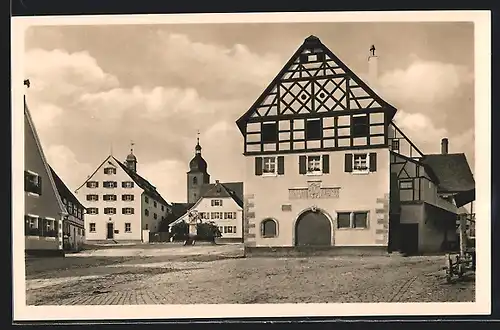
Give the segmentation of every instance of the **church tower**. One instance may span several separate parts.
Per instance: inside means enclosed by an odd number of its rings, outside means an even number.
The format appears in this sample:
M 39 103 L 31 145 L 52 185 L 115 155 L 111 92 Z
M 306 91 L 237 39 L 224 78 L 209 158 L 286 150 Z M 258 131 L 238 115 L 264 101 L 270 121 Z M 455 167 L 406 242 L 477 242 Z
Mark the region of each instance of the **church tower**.
M 203 158 L 201 154 L 202 147 L 199 142 L 199 132 L 198 134 L 197 143 L 195 147 L 195 154 L 194 158 L 190 161 L 189 165 L 190 169 L 187 173 L 187 203 L 195 203 L 199 199 L 202 186 L 205 184 L 209 184 L 210 176 L 207 172 L 207 162 Z
M 134 143 L 131 143 L 131 145 L 130 154 L 126 157 L 125 164 L 127 167 L 129 169 L 134 172 L 138 171 L 137 170 L 137 159 L 135 155 L 133 153 L 133 147 Z

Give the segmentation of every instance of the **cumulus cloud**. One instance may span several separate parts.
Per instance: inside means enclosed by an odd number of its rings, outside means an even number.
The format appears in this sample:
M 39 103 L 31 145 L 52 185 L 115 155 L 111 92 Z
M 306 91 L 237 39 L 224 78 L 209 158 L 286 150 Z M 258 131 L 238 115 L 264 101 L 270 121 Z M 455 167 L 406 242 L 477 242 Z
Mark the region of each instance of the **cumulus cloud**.
M 442 102 L 454 97 L 458 94 L 461 87 L 465 84 L 473 82 L 474 76 L 466 67 L 453 64 L 430 61 L 427 61 L 416 58 L 407 68 L 395 70 L 385 73 L 379 78 L 377 88 L 391 101 L 404 106 L 407 102 L 423 104 L 433 104 Z
M 83 154 L 77 156 L 71 149 L 64 145 L 60 144 L 61 145 L 51 145 L 43 149 L 49 163 L 59 176 L 65 183 L 71 191 L 75 191 L 86 179 L 94 170 L 90 164 L 81 161 L 81 157 Z
M 115 87 L 119 84 L 116 77 L 102 70 L 95 59 L 87 52 L 81 52 L 69 53 L 63 50 L 56 49 L 49 51 L 41 49 L 33 49 L 26 52 L 25 57 L 25 71 L 31 82 L 30 92 L 37 95 L 40 100 L 57 103 L 62 98 L 70 98 L 85 92 L 94 92 Z
M 186 181 L 186 172 L 185 168 L 186 164 L 178 160 L 172 159 L 167 159 L 156 162 L 143 164 L 138 167 L 138 172 L 155 186 L 158 192 L 169 202 L 181 202 L 186 201 L 187 192 Z
M 242 44 L 237 44 L 229 48 L 218 45 L 192 41 L 186 35 L 158 32 L 158 40 L 160 46 L 157 51 L 161 53 L 164 63 L 166 74 L 172 78 L 182 81 L 188 79 L 191 86 L 198 86 L 208 93 L 222 97 L 230 95 L 243 95 L 249 91 L 256 92 L 261 91 L 281 68 L 284 60 L 275 54 L 258 54 L 253 52 L 246 46 Z

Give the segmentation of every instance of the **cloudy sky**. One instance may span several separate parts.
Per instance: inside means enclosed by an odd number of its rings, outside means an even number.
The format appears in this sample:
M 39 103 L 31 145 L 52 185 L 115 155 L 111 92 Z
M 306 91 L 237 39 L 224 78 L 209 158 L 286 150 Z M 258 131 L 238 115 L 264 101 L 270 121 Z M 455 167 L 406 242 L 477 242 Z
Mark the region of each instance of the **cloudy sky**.
M 272 24 L 62 26 L 31 27 L 26 33 L 25 74 L 32 84 L 26 92 L 30 108 L 48 160 L 71 189 L 77 189 L 110 152 L 111 144 L 115 158 L 124 159 L 130 148 L 130 140 L 134 141 L 139 173 L 151 181 L 168 201 L 186 201 L 186 174 L 189 160 L 193 157 L 197 130 L 201 131 L 201 142 L 212 180 L 242 181 L 243 141 L 234 121 L 247 110 L 307 36 L 314 34 L 358 75 L 366 77 L 368 49 L 375 43 L 379 57 L 379 92 L 384 99 L 398 108 L 396 123 L 424 153 L 439 153 L 441 137 L 450 139 L 450 152 L 465 152 L 474 171 L 474 33 L 472 23 L 318 23 Z

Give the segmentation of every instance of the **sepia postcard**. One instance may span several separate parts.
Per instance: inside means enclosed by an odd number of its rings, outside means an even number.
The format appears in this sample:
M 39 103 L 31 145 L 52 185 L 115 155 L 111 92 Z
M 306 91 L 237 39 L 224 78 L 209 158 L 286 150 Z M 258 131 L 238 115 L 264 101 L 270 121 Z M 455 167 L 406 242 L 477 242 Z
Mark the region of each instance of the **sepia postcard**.
M 459 315 L 489 314 L 491 306 L 490 237 L 490 82 L 491 60 L 490 13 L 486 11 L 409 12 L 355 12 L 17 17 L 12 19 L 13 247 L 14 321 L 58 320 L 239 318 L 243 317 Z

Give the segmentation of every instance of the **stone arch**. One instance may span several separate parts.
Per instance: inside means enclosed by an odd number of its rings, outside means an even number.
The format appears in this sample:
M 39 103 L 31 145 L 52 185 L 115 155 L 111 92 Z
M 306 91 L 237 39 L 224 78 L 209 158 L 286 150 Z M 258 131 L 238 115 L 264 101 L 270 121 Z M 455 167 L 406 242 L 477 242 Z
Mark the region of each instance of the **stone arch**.
M 294 224 L 294 246 L 333 246 L 333 222 L 330 216 L 322 209 L 312 207 L 302 211 L 297 217 Z
M 260 231 L 261 237 L 266 238 L 278 237 L 278 222 L 276 219 L 272 218 L 266 218 L 261 221 L 260 227 Z

